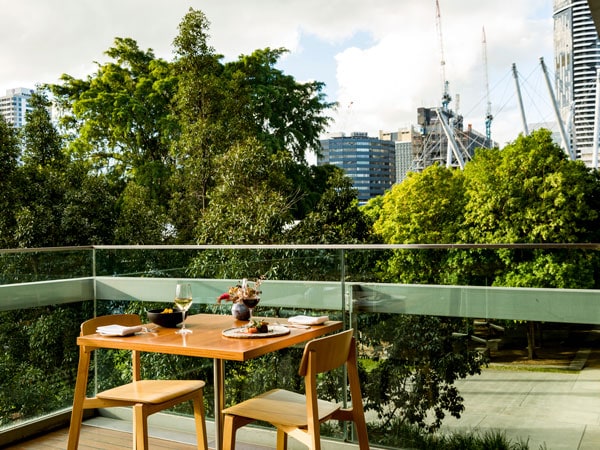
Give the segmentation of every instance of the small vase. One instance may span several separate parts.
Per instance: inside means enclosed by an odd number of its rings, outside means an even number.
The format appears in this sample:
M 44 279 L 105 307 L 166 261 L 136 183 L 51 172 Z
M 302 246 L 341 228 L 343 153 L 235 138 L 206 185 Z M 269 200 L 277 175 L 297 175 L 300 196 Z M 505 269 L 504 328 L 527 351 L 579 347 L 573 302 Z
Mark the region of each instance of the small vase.
M 237 320 L 244 321 L 248 321 L 250 317 L 250 311 L 248 307 L 243 304 L 239 303 L 234 303 L 231 310 L 232 312 L 233 317 Z

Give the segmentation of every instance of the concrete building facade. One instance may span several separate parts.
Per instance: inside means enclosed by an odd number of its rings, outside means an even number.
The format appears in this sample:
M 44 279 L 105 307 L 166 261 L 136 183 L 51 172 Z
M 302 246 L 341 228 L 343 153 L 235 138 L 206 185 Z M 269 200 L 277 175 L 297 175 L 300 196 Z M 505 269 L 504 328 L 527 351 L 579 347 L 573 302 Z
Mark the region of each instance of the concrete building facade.
M 26 112 L 31 109 L 29 105 L 29 100 L 34 90 L 25 88 L 8 89 L 5 96 L 0 97 L 0 113 L 9 124 L 16 128 L 22 127 L 26 122 Z

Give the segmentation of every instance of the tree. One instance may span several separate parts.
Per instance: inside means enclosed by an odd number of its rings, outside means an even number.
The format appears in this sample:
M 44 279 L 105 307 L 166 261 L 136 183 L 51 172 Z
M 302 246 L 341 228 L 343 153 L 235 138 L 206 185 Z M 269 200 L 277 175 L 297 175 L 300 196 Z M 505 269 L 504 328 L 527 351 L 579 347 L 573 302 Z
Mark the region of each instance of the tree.
M 466 203 L 462 235 L 464 240 L 476 243 L 568 243 L 596 242 L 599 225 L 598 200 L 600 196 L 598 174 L 587 169 L 581 161 L 569 161 L 562 150 L 552 142 L 549 130 L 538 130 L 527 136 L 520 136 L 502 150 L 480 150 L 465 168 L 465 189 Z M 556 251 L 539 249 L 530 251 L 512 250 L 498 251 L 494 266 L 493 285 L 520 287 L 588 288 L 597 287 L 594 276 L 597 263 L 596 257 L 581 251 L 560 250 Z M 529 358 L 535 358 L 533 324 L 529 322 L 528 337 Z
M 181 136 L 171 149 L 178 168 L 172 180 L 175 193 L 171 203 L 173 222 L 176 228 L 179 242 L 189 242 L 193 240 L 193 231 L 198 217 L 208 205 L 209 191 L 214 185 L 215 158 L 224 153 L 232 143 L 231 135 L 235 135 L 237 131 L 221 121 L 222 100 L 226 93 L 223 89 L 220 77 L 222 72 L 221 58 L 208 43 L 209 38 L 208 31 L 210 24 L 203 12 L 190 9 L 179 25 L 179 33 L 174 41 L 176 59 L 173 68 L 179 79 L 178 88 L 175 99 L 176 112 L 181 126 Z
M 117 177 L 134 177 L 138 183 L 148 188 L 153 199 L 160 202 L 168 201 L 171 162 L 169 151 L 171 144 L 179 135 L 178 121 L 172 113 L 171 106 L 177 85 L 177 78 L 172 74 L 170 64 L 161 59 L 157 59 L 151 49 L 144 51 L 140 50 L 136 41 L 129 38 L 116 38 L 114 46 L 105 52 L 113 61 L 98 66 L 97 72 L 81 81 L 65 74 L 61 76 L 62 84 L 49 86 L 65 114 L 61 122 L 74 137 L 70 147 L 71 152 L 83 158 L 92 160 L 96 168 L 113 173 Z
M 370 315 L 371 324 L 366 321 L 360 325 L 365 345 L 370 349 L 383 347 L 383 350 L 368 356 L 378 364 L 370 370 L 363 383 L 365 391 L 366 409 L 375 410 L 382 421 L 380 427 L 385 430 L 391 430 L 398 426 L 398 422 L 413 424 L 426 431 L 433 432 L 439 428 L 447 412 L 458 419 L 464 409 L 463 400 L 454 384 L 455 380 L 479 373 L 484 362 L 483 354 L 461 348 L 451 334 L 458 330 L 459 322 L 452 319 L 429 316 L 391 315 Z
M 118 201 L 119 214 L 116 220 L 114 235 L 115 243 L 123 245 L 159 244 L 164 242 L 168 232 L 168 224 L 167 217 L 160 205 L 154 200 L 153 200 L 149 189 L 141 185 L 134 182 L 129 182 L 122 193 Z
M 340 243 L 347 244 L 368 242 L 370 238 L 370 224 L 358 206 L 358 191 L 353 186 L 352 180 L 344 174 L 342 170 L 334 166 L 327 166 L 328 177 L 325 183 L 325 188 L 314 208 L 295 226 L 287 233 L 286 241 L 301 244 L 329 244 Z
M 23 129 L 23 141 L 24 145 L 23 160 L 25 166 L 54 168 L 64 166 L 66 159 L 62 151 L 62 139 L 52 122 L 50 111 L 51 104 L 43 90 L 32 94 L 29 100 L 30 109 L 26 114 L 26 123 Z
M 462 399 L 453 383 L 458 379 L 479 372 L 484 360 L 481 354 L 466 348 L 457 348 L 457 342 L 452 336 L 453 332 L 463 328 L 460 319 L 394 315 L 372 318 L 378 326 L 361 325 L 365 339 L 370 347 L 383 348 L 374 358 L 378 363 L 369 374 L 366 384 L 368 407 L 374 409 L 383 420 L 383 429 L 393 429 L 397 421 L 413 424 L 431 432 L 438 429 L 447 412 L 458 418 L 463 409 Z M 434 164 L 420 173 L 412 173 L 403 183 L 396 185 L 381 198 L 368 203 L 364 212 L 375 222 L 373 228 L 385 243 L 394 244 L 435 243 L 455 243 L 460 233 L 465 202 L 463 173 Z M 397 250 L 387 259 L 380 261 L 383 279 L 389 282 L 406 283 L 450 284 L 458 281 L 454 269 L 456 253 L 436 250 L 427 251 Z
M 21 202 L 15 213 L 16 221 L 14 236 L 16 245 L 20 247 L 51 246 L 61 245 L 64 237 L 61 231 L 60 224 L 63 207 L 63 200 L 65 189 L 65 176 L 68 160 L 62 152 L 62 139 L 52 123 L 48 108 L 50 104 L 44 93 L 40 92 L 32 95 L 30 102 L 31 110 L 26 113 L 26 123 L 22 131 L 22 138 L 24 143 L 23 158 L 23 164 L 20 169 L 23 183 L 20 189 Z
M 287 50 L 282 48 L 274 49 L 267 48 L 253 51 L 250 55 L 242 55 L 238 60 L 225 65 L 223 74 L 228 90 L 232 93 L 231 112 L 236 121 L 240 122 L 236 129 L 241 129 L 256 137 L 274 152 L 284 149 L 288 150 L 297 162 L 305 163 L 305 154 L 308 149 L 320 148 L 319 138 L 331 120 L 323 113 L 336 104 L 325 101 L 324 82 L 312 82 L 300 83 L 292 77 L 275 68 L 276 63 Z
M 250 139 L 246 142 L 235 146 L 217 160 L 215 173 L 216 187 L 211 191 L 210 204 L 204 211 L 196 227 L 196 238 L 198 243 L 244 244 L 277 243 L 281 238 L 284 225 L 291 221 L 291 200 L 285 197 L 289 182 L 283 175 L 285 166 L 289 161 L 289 153 L 272 154 L 256 140 Z
M 376 217 L 373 227 L 375 233 L 380 236 L 383 242 L 391 244 L 440 243 L 448 243 L 457 242 L 462 221 L 462 216 L 465 203 L 462 172 L 436 165 L 426 168 L 422 173 L 411 173 L 403 183 L 395 185 L 383 198 L 379 212 L 370 211 L 371 216 Z M 433 250 L 429 251 L 398 250 L 394 252 L 394 256 L 384 263 L 384 270 L 387 280 L 404 283 L 416 283 L 447 284 L 456 282 L 455 271 L 450 269 L 454 264 L 455 255 L 451 252 Z M 370 208 L 375 208 L 371 202 Z
M 20 154 L 18 137 L 15 129 L 5 121 L 4 116 L 0 115 L 0 190 L 2 193 L 0 200 L 0 246 L 3 248 L 10 248 L 15 246 L 13 235 L 15 224 L 15 211 L 19 208 L 18 190 L 21 183 L 19 182 L 18 159 Z

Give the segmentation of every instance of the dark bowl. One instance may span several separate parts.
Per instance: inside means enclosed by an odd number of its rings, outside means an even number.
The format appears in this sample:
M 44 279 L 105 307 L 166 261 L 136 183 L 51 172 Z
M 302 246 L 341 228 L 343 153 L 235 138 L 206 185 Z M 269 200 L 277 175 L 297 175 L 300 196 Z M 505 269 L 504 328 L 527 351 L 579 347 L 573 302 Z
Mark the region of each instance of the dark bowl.
M 183 313 L 180 311 L 174 311 L 171 313 L 164 313 L 162 309 L 155 309 L 149 310 L 147 312 L 148 319 L 153 323 L 160 326 L 168 328 L 177 328 L 177 325 L 183 321 Z

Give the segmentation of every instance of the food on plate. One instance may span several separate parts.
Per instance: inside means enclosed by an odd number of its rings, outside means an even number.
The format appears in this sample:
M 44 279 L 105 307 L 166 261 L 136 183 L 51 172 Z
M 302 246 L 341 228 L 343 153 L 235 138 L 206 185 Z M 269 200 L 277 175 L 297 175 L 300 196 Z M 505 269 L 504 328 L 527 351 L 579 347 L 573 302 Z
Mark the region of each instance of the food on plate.
M 263 320 L 251 320 L 246 326 L 246 331 L 251 334 L 258 333 L 268 333 L 268 322 L 267 322 Z

